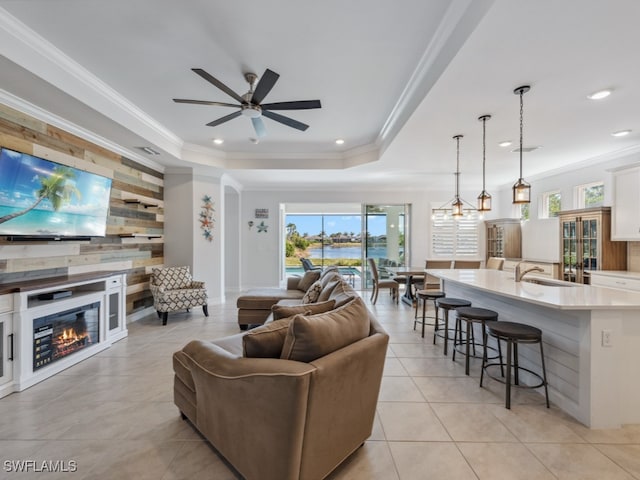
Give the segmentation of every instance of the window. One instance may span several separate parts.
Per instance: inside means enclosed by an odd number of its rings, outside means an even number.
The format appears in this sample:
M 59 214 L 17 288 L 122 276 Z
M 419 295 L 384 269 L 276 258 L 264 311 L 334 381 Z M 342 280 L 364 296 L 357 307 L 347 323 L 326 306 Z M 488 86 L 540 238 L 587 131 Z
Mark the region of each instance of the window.
M 561 210 L 561 193 L 558 191 L 554 191 L 552 192 L 547 192 L 542 195 L 542 203 L 540 211 L 540 218 L 549 218 L 556 217 Z
M 529 220 L 530 218 L 530 204 L 526 203 L 527 204 L 520 204 L 520 219 L 524 221 Z
M 602 181 L 581 185 L 575 187 L 576 195 L 576 202 L 577 208 L 585 208 L 602 206 L 604 202 L 604 183 Z
M 478 214 L 476 211 L 465 212 L 465 216 L 457 219 L 451 216 L 451 211 L 438 210 L 432 216 L 431 227 L 432 253 L 434 257 L 443 257 L 447 258 L 464 257 L 477 257 L 479 249 Z M 435 205 L 433 208 L 439 208 Z

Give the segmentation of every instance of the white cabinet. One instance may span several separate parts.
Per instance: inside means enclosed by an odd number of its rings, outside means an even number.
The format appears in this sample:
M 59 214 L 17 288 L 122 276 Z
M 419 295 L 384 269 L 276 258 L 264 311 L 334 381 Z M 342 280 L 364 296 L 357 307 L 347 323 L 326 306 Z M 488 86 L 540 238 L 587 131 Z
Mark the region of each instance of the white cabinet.
M 613 173 L 613 187 L 614 201 L 612 211 L 612 240 L 620 241 L 631 240 L 640 240 L 640 166 L 628 169 L 620 170 Z
M 640 273 L 623 272 L 592 272 L 591 277 L 591 285 L 640 292 Z
M 105 303 L 106 309 L 106 334 L 108 339 L 112 341 L 116 341 L 127 336 L 125 316 L 125 305 L 122 299 L 124 299 L 126 294 L 126 286 L 124 283 L 124 276 L 116 276 L 108 279 L 106 283 L 106 299 Z
M 12 295 L 0 295 L 0 392 L 4 386 L 9 384 L 13 378 L 14 344 L 14 334 L 12 326 Z

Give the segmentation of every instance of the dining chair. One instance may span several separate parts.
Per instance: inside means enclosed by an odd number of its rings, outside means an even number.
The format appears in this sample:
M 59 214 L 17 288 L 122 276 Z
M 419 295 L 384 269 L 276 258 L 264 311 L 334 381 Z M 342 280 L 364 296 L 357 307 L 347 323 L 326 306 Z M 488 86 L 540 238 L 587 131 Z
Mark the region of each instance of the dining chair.
M 481 264 L 481 261 L 472 261 L 458 260 L 454 260 L 454 263 L 453 268 L 456 269 L 479 269 Z
M 378 269 L 374 259 L 372 258 L 367 258 L 368 263 L 370 268 L 373 287 L 371 298 L 372 302 L 375 306 L 380 288 L 389 288 L 393 299 L 394 299 L 397 304 L 399 300 L 399 285 L 397 281 L 393 280 L 381 280 L 379 277 Z

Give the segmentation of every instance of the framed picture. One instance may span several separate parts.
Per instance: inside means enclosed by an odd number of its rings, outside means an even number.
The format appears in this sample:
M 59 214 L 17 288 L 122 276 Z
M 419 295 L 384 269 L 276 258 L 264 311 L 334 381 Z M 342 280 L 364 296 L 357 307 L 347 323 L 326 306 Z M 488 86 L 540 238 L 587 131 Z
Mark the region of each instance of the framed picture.
M 269 218 L 269 209 L 263 208 L 259 209 L 255 209 L 255 218 Z

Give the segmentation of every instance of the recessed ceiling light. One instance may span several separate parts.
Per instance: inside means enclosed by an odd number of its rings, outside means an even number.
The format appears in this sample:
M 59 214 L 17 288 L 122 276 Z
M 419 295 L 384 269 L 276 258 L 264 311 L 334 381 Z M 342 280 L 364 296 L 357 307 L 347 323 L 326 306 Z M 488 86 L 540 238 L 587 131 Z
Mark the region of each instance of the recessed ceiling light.
M 251 137 L 250 139 L 249 137 L 250 142 L 254 144 L 258 144 L 260 139 Z
M 213 143 L 217 145 L 220 145 L 224 143 L 224 140 L 220 138 L 215 138 L 214 140 L 213 138 Z
M 507 147 L 513 144 L 512 143 L 511 141 L 503 141 L 498 144 L 501 147 Z
M 629 129 L 625 130 L 624 130 L 613 132 L 611 135 L 615 137 L 622 137 L 627 135 L 631 133 L 631 130 Z
M 343 145 L 345 142 L 345 140 L 343 139 L 336 139 L 335 142 L 337 145 Z
M 602 89 L 604 90 L 597 91 L 587 96 L 587 98 L 594 100 L 598 100 L 603 99 L 609 96 L 612 92 L 612 90 L 608 89 Z

